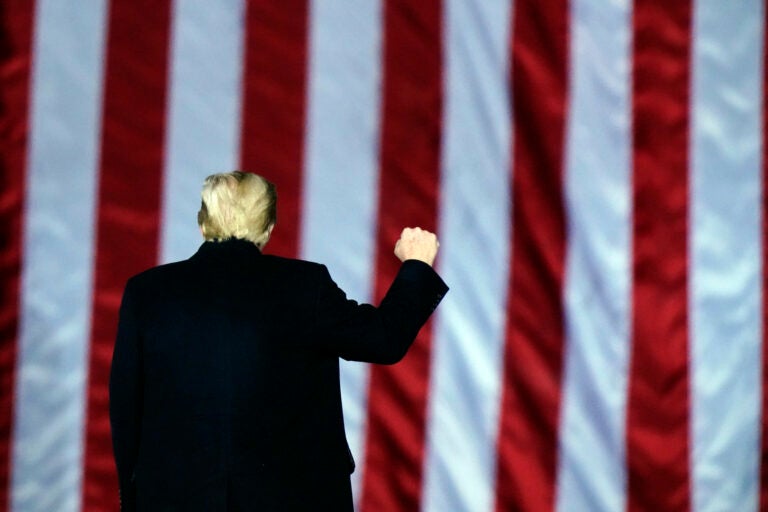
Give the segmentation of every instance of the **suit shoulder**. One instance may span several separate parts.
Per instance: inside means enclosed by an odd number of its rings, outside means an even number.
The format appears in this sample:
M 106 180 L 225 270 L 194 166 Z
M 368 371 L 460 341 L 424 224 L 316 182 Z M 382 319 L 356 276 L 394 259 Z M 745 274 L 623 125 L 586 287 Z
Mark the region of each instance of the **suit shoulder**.
M 325 265 L 318 263 L 305 260 L 284 257 L 271 255 L 263 255 L 264 263 L 272 268 L 295 272 L 322 273 L 325 269 Z
M 282 284 L 290 289 L 310 289 L 326 283 L 330 280 L 329 274 L 325 266 L 321 264 L 304 260 L 269 255 L 265 255 L 262 259 L 262 269 L 266 270 L 271 279 Z
M 150 288 L 184 277 L 189 273 L 189 261 L 185 260 L 161 265 L 150 268 L 136 274 L 129 278 L 125 287 L 140 288 L 138 289 Z

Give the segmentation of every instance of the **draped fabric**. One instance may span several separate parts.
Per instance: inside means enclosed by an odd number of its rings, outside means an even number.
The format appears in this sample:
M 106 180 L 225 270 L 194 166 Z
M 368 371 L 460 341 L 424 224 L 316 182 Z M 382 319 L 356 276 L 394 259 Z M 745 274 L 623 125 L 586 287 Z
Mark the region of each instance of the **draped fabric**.
M 188 258 L 201 242 L 195 220 L 204 176 L 236 168 L 261 173 L 278 185 L 278 225 L 265 252 L 323 262 L 351 299 L 376 303 L 398 268 L 392 249 L 402 227 L 417 225 L 436 232 L 442 244 L 436 266 L 452 290 L 400 365 L 383 367 L 341 362 L 345 424 L 357 467 L 352 479 L 357 511 L 488 511 L 756 511 L 768 508 L 765 428 L 766 206 L 766 6 L 759 0 L 724 3 L 713 0 L 97 0 L 4 0 L 0 13 L 0 511 L 117 511 L 117 483 L 110 442 L 107 383 L 122 287 L 129 276 L 153 265 Z

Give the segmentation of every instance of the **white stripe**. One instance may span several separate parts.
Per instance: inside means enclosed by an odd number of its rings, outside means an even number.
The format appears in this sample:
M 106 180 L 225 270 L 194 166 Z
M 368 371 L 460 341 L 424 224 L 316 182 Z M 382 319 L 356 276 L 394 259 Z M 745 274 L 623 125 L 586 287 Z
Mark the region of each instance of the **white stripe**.
M 337 283 L 351 298 L 365 302 L 371 301 L 376 228 L 378 149 L 381 30 L 381 5 L 376 1 L 337 0 L 332 2 L 314 1 L 310 6 L 310 52 L 307 124 L 301 250 L 302 257 L 326 264 Z M 359 496 L 364 450 L 368 381 L 368 366 L 358 363 L 341 361 L 341 384 L 348 441 L 358 464 L 352 479 L 354 496 Z
M 762 312 L 761 307 L 761 184 L 763 9 L 760 0 L 747 0 L 730 4 L 725 16 L 722 3 L 715 0 L 700 0 L 694 4 L 693 81 L 691 144 L 691 306 L 692 499 L 694 511 L 758 510 L 760 449 Z
M 204 178 L 209 174 L 234 170 L 239 158 L 240 109 L 244 21 L 244 0 L 224 0 L 217 2 L 202 0 L 175 0 L 174 6 L 170 80 L 169 109 L 161 248 L 162 262 L 184 260 L 194 253 L 202 241 L 196 222 L 196 215 L 200 205 L 200 191 Z
M 11 511 L 75 511 L 80 509 L 86 393 L 85 389 L 90 331 L 92 276 L 99 135 L 100 131 L 106 7 L 104 1 L 91 1 L 85 9 L 78 1 L 42 0 L 37 3 L 31 98 L 31 119 L 21 293 L 20 344 L 17 362 L 15 409 L 12 446 Z
M 433 378 L 428 413 L 423 509 L 427 511 L 480 511 L 493 509 L 497 442 L 501 390 L 506 298 L 510 253 L 511 179 L 510 172 L 511 118 L 509 100 L 509 34 L 512 7 L 508 1 L 452 0 L 446 3 L 444 27 L 446 39 L 444 133 L 441 161 L 441 204 L 439 224 L 441 251 L 438 262 L 441 274 L 452 289 L 437 311 L 432 358 Z
M 564 290 L 566 333 L 562 410 L 559 443 L 556 508 L 561 511 L 624 511 L 626 501 L 625 436 L 625 415 L 630 350 L 631 202 L 630 97 L 631 13 L 629 0 L 604 1 L 576 0 L 571 4 L 570 109 L 567 129 L 565 190 L 568 246 Z

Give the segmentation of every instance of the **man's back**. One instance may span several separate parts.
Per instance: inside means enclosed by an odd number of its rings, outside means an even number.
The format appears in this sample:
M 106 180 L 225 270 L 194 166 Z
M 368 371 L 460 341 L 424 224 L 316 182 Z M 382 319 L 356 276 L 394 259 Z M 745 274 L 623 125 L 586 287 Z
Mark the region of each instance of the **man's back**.
M 351 509 L 349 474 L 354 467 L 344 434 L 338 376 L 338 357 L 391 364 L 401 358 L 447 288 L 426 263 L 407 262 L 379 309 L 347 300 L 322 265 L 262 255 L 254 244 L 239 239 L 222 242 L 206 242 L 191 260 L 154 268 L 131 279 L 124 295 L 110 387 L 110 405 L 116 456 L 121 475 L 121 488 L 134 493 L 138 510 L 339 510 Z

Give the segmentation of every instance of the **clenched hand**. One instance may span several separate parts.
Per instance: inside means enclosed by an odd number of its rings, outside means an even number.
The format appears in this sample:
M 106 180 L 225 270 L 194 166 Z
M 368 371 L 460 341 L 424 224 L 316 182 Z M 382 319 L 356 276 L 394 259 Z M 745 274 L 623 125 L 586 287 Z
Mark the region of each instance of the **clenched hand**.
M 402 261 L 409 259 L 416 259 L 432 265 L 438 251 L 439 243 L 435 234 L 417 227 L 415 228 L 405 228 L 402 232 L 400 238 L 396 243 L 394 251 L 395 255 Z

